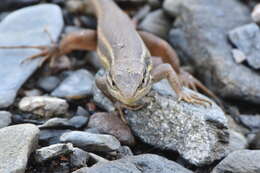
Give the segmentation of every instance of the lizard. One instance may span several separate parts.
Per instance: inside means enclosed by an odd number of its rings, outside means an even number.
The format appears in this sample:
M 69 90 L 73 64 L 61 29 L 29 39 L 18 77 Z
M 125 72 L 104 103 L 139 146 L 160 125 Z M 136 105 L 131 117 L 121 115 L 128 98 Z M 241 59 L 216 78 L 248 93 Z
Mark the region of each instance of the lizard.
M 90 0 L 94 10 L 95 15 L 97 19 L 97 30 L 85 29 L 65 35 L 61 40 L 59 44 L 53 43 L 46 46 L 1 46 L 0 48 L 32 48 L 41 49 L 40 53 L 33 55 L 27 59 L 32 59 L 42 57 L 52 62 L 56 58 L 76 50 L 97 51 L 98 56 L 105 70 L 105 74 L 96 79 L 97 87 L 107 96 L 114 101 L 128 108 L 135 108 L 139 103 L 140 99 L 147 95 L 151 89 L 152 84 L 163 79 L 167 79 L 171 86 L 178 96 L 178 100 L 183 100 L 187 102 L 205 105 L 205 103 L 211 104 L 211 102 L 187 91 L 183 88 L 186 86 L 194 90 L 200 89 L 214 98 L 216 96 L 201 83 L 191 75 L 180 68 L 180 63 L 176 53 L 168 42 L 150 33 L 142 31 L 137 31 L 135 26 L 128 15 L 121 10 L 113 0 Z

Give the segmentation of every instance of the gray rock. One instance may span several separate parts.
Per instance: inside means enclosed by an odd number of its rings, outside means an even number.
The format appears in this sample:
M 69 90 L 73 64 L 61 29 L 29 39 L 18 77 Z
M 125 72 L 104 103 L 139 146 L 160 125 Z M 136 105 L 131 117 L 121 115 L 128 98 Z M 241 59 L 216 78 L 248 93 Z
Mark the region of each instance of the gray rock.
M 260 169 L 260 150 L 239 150 L 234 152 L 233 152 L 230 154 L 215 167 L 211 173 L 255 173 L 259 173 Z
M 177 17 L 180 12 L 180 8 L 182 3 L 185 3 L 183 2 L 183 0 L 165 0 L 163 4 L 163 8 L 169 15 L 173 17 Z M 186 0 L 184 0 L 185 2 L 189 2 Z
M 14 12 L 7 16 L 0 24 L 0 46 L 33 45 L 50 45 L 50 40 L 44 30 L 46 27 L 54 40 L 57 40 L 60 34 L 63 27 L 63 20 L 61 10 L 58 6 L 49 4 L 41 4 L 43 5 L 32 6 L 21 9 Z M 33 73 L 41 64 L 43 59 L 40 58 L 29 62 L 28 61 L 23 64 L 20 63 L 26 58 L 39 52 L 39 50 L 31 49 L 0 49 L 0 59 L 2 59 L 0 66 L 0 76 L 2 76 L 0 80 L 1 85 L 0 86 L 0 108 L 4 108 L 9 106 L 13 103 L 16 96 L 17 92 L 24 83 Z
M 56 88 L 59 83 L 60 83 L 60 79 L 58 77 L 54 76 L 49 76 L 41 78 L 40 78 L 37 83 L 38 87 L 39 87 L 44 90 L 48 92 L 49 92 Z
M 176 41 L 174 37 L 170 37 L 170 41 L 174 47 L 179 47 L 178 51 L 181 52 L 185 51 L 186 55 L 192 55 L 187 57 L 186 57 L 196 70 L 198 75 L 211 90 L 216 91 L 217 95 L 227 98 L 232 98 L 238 100 L 248 101 L 260 104 L 260 76 L 254 71 L 241 64 L 237 64 L 233 59 L 232 54 L 232 48 L 227 38 L 227 33 L 234 28 L 250 23 L 250 14 L 248 8 L 238 1 L 234 0 L 211 0 L 213 1 L 203 0 L 192 1 L 186 0 L 182 0 L 175 26 L 183 32 Z M 184 40 L 179 43 L 180 37 Z M 186 41 L 186 47 L 182 47 Z
M 245 53 L 238 49 L 232 49 L 232 54 L 234 59 L 236 63 L 241 63 L 246 60 L 246 55 L 244 54 Z
M 73 152 L 70 157 L 70 163 L 75 167 L 82 167 L 87 166 L 87 163 L 90 157 L 90 155 L 86 152 L 85 151 L 78 148 L 73 148 Z
M 259 151 L 260 147 L 260 132 L 257 132 L 254 136 L 250 144 L 250 148 L 253 149 L 258 149 Z
M 230 115 L 226 115 L 226 116 L 228 120 L 228 125 L 229 129 L 237 132 L 243 135 L 245 135 L 249 133 L 250 131 L 248 129 L 241 125 L 241 123 L 237 123 Z
M 69 106 L 67 102 L 65 100 L 58 98 L 47 96 L 33 96 L 29 97 L 24 97 L 19 103 L 19 109 L 23 111 L 30 112 L 31 112 L 38 115 L 48 117 L 67 114 L 67 111 Z
M 54 159 L 62 155 L 67 155 L 73 152 L 73 148 L 72 144 L 68 143 L 69 144 L 56 144 L 41 148 L 36 150 L 35 153 L 34 157 L 36 161 L 36 162 L 41 163 L 45 161 Z
M 127 146 L 124 146 L 120 147 L 117 154 L 117 158 L 122 158 L 130 156 L 133 156 L 134 155 L 131 149 Z
M 251 14 L 251 16 L 254 22 L 259 23 L 260 21 L 260 4 L 257 4 L 254 8 Z
M 119 115 L 118 115 L 114 113 L 103 113 L 99 112 L 92 115 L 90 118 L 88 125 L 89 128 L 94 128 L 96 129 L 101 133 L 109 134 L 115 136 L 122 144 L 129 145 L 134 145 L 135 143 L 135 139 L 129 127 L 120 119 Z
M 80 106 L 78 106 L 77 110 L 75 115 L 78 116 L 82 116 L 89 117 L 90 114 L 87 110 Z
M 68 119 L 64 118 L 52 118 L 48 120 L 43 124 L 38 126 L 40 129 L 46 129 L 50 128 L 48 129 L 54 128 L 52 129 L 67 128 L 71 128 L 71 126 L 68 121 Z
M 137 111 L 129 111 L 126 117 L 131 128 L 135 135 L 139 137 L 144 142 L 161 149 L 165 149 L 174 151 L 178 151 L 183 158 L 193 164 L 199 166 L 209 164 L 225 156 L 228 144 L 229 134 L 227 128 L 227 120 L 222 110 L 214 103 L 210 106 L 205 107 L 205 106 L 194 104 L 190 104 L 184 101 L 178 102 L 178 98 L 166 80 L 162 80 L 161 82 L 157 83 L 153 86 L 154 90 L 148 96 L 151 100 L 147 107 Z M 201 97 L 206 99 L 206 97 L 199 95 Z M 193 91 L 187 90 L 189 92 Z
M 38 136 L 39 130 L 35 125 L 29 124 L 22 124 L 20 125 L 16 125 L 7 127 L 0 129 L 0 172 L 3 173 L 11 173 L 9 172 L 18 173 L 24 173 L 27 163 L 29 157 L 32 151 L 37 147 L 38 143 Z
M 148 4 L 153 8 L 160 8 L 161 7 L 161 3 L 163 3 L 159 0 L 148 0 Z
M 89 153 L 90 159 L 89 157 L 89 161 L 92 163 L 96 163 L 94 164 L 98 163 L 102 163 L 109 162 L 109 160 L 108 160 L 93 153 Z
M 104 109 L 108 112 L 116 111 L 115 110 L 114 104 L 102 93 L 102 92 L 96 85 L 96 83 L 94 83 L 93 88 L 93 101 L 100 107 Z M 100 70 L 96 73 L 95 78 L 99 77 L 100 76 L 104 75 L 104 70 L 102 70 L 104 69 Z
M 255 69 L 259 69 L 260 67 L 260 56 L 258 53 L 260 50 L 260 30 L 258 26 L 254 23 L 253 23 L 238 27 L 230 31 L 228 35 L 230 37 L 229 38 L 234 45 L 246 55 L 246 59 L 249 65 Z
M 118 173 L 116 172 L 125 173 L 159 173 L 157 172 L 164 173 L 191 173 L 193 172 L 189 170 L 174 162 L 160 156 L 159 156 L 152 154 L 145 154 L 141 155 L 128 157 L 122 159 L 109 162 L 105 163 L 97 164 L 93 166 L 90 168 L 83 168 L 72 173 Z
M 55 144 L 60 143 L 60 135 L 61 137 L 64 133 L 72 131 L 70 130 L 63 130 L 51 129 L 53 130 L 45 129 L 41 129 L 39 136 L 39 143 L 44 146 L 52 145 Z
M 38 3 L 41 1 L 39 0 L 2 0 L 1 2 L 0 11 L 7 11 L 12 10 L 26 6 Z
M 81 116 L 75 116 L 70 119 L 62 118 L 54 118 L 50 119 L 43 124 L 39 126 L 37 126 L 41 129 L 53 128 L 55 129 L 68 128 L 77 129 L 81 128 L 87 123 L 88 119 L 87 117 Z
M 260 115 L 251 115 L 241 114 L 239 117 L 241 124 L 245 125 L 248 128 L 252 130 L 260 130 Z
M 6 126 L 10 125 L 12 120 L 11 121 L 12 114 L 10 112 L 4 111 L 0 111 L 0 128 L 6 127 Z
M 94 78 L 92 74 L 83 68 L 72 73 L 63 81 L 61 83 L 51 94 L 53 96 L 62 97 L 70 99 L 76 99 L 83 98 L 92 94 L 92 88 L 94 80 Z
M 69 121 L 69 124 L 74 128 L 79 129 L 84 127 L 87 123 L 89 119 L 89 117 L 83 116 L 76 116 L 72 117 Z
M 32 89 L 30 90 L 25 90 L 24 92 L 24 96 L 28 97 L 33 96 L 38 96 L 42 95 L 42 92 L 40 90 L 36 89 Z
M 171 26 L 171 20 L 165 15 L 163 10 L 159 9 L 160 10 L 156 10 L 148 14 L 142 21 L 139 26 L 140 29 L 145 31 L 150 32 L 158 36 L 166 39 Z
M 229 130 L 230 135 L 229 142 L 228 152 L 230 153 L 237 150 L 246 149 L 248 147 L 248 143 L 246 137 L 241 134 L 233 130 Z
M 63 134 L 60 138 L 60 141 L 63 142 L 69 142 L 73 144 L 73 145 L 83 149 L 87 151 L 101 151 L 106 152 L 113 151 L 117 150 L 121 146 L 119 141 L 114 137 L 110 135 L 92 134 L 87 132 L 77 131 L 74 131 Z

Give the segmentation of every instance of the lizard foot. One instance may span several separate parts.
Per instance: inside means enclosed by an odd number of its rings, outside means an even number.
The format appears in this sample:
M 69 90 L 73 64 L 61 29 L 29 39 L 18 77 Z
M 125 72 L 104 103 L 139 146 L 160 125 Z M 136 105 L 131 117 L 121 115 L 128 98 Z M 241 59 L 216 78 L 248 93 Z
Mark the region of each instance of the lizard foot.
M 50 65 L 51 67 L 53 63 L 54 65 L 54 59 L 60 55 L 59 47 L 52 38 L 50 34 L 46 28 L 45 30 L 43 31 L 47 33 L 49 38 L 51 42 L 51 45 L 47 46 L 30 46 L 26 45 L 16 46 L 0 46 L 0 49 L 39 49 L 40 51 L 39 53 L 35 54 L 24 59 L 21 63 L 22 64 L 28 61 L 42 57 L 44 57 L 44 58 L 43 62 L 47 60 L 52 60 L 50 61 Z
M 123 113 L 123 109 L 127 109 L 136 111 L 137 110 L 141 109 L 142 108 L 146 105 L 144 104 L 137 105 L 131 106 L 125 105 L 121 103 L 117 102 L 115 104 L 116 109 L 117 109 L 121 120 L 126 124 L 128 124 L 126 119 L 125 118 L 125 114 Z
M 183 70 L 182 69 L 179 75 L 179 78 L 181 82 L 182 85 L 195 91 L 198 91 L 198 89 L 202 90 L 204 93 L 216 100 L 218 100 L 218 97 L 204 85 L 198 80 L 190 74 L 187 72 Z
M 211 107 L 212 103 L 212 102 L 206 99 L 200 97 L 196 95 L 191 93 L 187 93 L 186 91 L 180 91 L 182 92 L 178 93 L 178 101 L 182 101 L 181 100 L 185 101 L 189 103 L 199 104 L 207 107 L 209 104 Z

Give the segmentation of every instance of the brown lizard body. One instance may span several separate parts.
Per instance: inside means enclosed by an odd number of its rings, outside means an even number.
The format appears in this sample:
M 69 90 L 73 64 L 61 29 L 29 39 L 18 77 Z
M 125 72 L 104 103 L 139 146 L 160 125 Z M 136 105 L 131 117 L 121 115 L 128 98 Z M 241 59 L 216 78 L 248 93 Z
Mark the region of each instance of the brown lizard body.
M 204 104 L 210 102 L 194 94 L 186 93 L 182 85 L 186 83 L 188 87 L 196 90 L 197 87 L 214 97 L 214 94 L 212 93 L 198 81 L 187 73 L 180 69 L 179 65 L 179 61 L 175 52 L 167 42 L 149 33 L 143 32 L 138 32 L 130 18 L 111 0 L 91 0 L 98 22 L 97 31 L 87 29 L 82 31 L 68 34 L 62 39 L 59 45 L 43 46 L 35 46 L 33 47 L 42 49 L 41 53 L 32 56 L 30 59 L 44 56 L 48 59 L 53 59 L 70 52 L 74 50 L 96 50 L 103 65 L 106 71 L 104 76 L 96 80 L 97 85 L 104 93 L 115 101 L 118 101 L 128 106 L 133 106 L 150 91 L 152 84 L 164 78 L 168 79 L 169 82 L 180 99 L 192 103 Z M 180 81 L 180 76 L 187 76 L 182 79 Z M 30 46 L 22 46 L 26 48 Z

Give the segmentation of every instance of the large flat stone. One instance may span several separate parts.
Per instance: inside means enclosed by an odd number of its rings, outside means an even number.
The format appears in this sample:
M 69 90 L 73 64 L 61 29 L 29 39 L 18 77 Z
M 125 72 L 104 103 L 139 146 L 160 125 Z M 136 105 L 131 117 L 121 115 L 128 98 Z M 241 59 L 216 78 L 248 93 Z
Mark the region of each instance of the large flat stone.
M 229 134 L 227 128 L 227 120 L 223 111 L 214 103 L 210 106 L 205 107 L 201 105 L 188 103 L 183 101 L 179 102 L 174 91 L 171 88 L 167 81 L 163 80 L 153 86 L 154 90 L 148 95 L 151 100 L 146 108 L 136 111 L 129 111 L 126 116 L 129 125 L 136 136 L 140 138 L 144 142 L 158 148 L 165 150 L 177 151 L 183 158 L 192 164 L 199 166 L 210 164 L 216 160 L 218 160 L 225 156 L 227 152 L 229 138 Z M 198 96 L 205 98 L 204 96 L 200 95 Z
M 44 5 L 39 5 L 27 7 L 16 11 L 7 16 L 0 24 L 0 46 L 8 46 L 31 45 L 50 45 L 50 40 L 44 30 L 46 27 L 54 40 L 57 40 L 60 34 L 63 27 L 63 21 L 61 9 L 58 6 L 49 4 L 42 4 Z M 21 62 L 28 57 L 39 52 L 39 50 L 31 49 L 0 49 L 0 84 L 0 108 L 4 108 L 9 106 L 13 103 L 16 96 L 17 92 L 24 83 L 33 73 L 40 65 L 43 59 L 38 59 L 28 62 L 28 61 L 22 64 Z
M 189 170 L 174 162 L 160 156 L 152 154 L 142 154 L 144 155 L 133 156 L 127 157 L 119 160 L 108 162 L 97 164 L 90 168 L 83 168 L 72 173 L 126 173 L 177 173 L 191 173 L 193 172 Z
M 251 22 L 249 9 L 244 5 L 238 1 L 234 0 L 214 0 L 210 1 L 206 0 L 183 0 L 178 3 L 178 13 L 175 25 L 177 28 L 172 30 L 171 33 L 170 40 L 173 46 L 179 51 L 180 55 L 185 55 L 185 57 L 195 68 L 199 77 L 204 80 L 205 84 L 219 95 L 226 98 L 234 99 L 253 102 L 259 104 L 260 102 L 260 78 L 259 74 L 242 64 L 237 64 L 232 57 L 232 46 L 228 40 L 227 36 L 228 32 L 237 27 L 242 26 Z
M 0 129 L 0 172 L 3 173 L 24 173 L 30 153 L 37 147 L 38 143 L 38 138 L 39 130 L 35 125 L 29 124 L 24 124 L 20 125 L 16 125 L 7 127 Z

